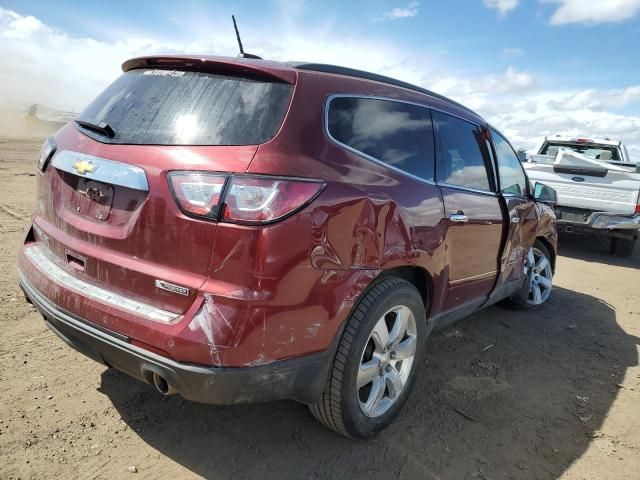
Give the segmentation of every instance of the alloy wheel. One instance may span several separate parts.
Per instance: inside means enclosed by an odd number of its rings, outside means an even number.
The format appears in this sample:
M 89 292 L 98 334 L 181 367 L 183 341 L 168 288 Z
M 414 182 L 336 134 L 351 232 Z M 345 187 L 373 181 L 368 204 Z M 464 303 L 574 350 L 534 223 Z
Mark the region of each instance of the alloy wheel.
M 417 339 L 416 321 L 412 312 L 408 307 L 401 305 L 388 310 L 377 322 L 366 343 L 362 354 L 357 377 L 357 394 L 361 410 L 367 417 L 379 417 L 389 410 L 401 395 L 408 380 L 416 353 Z
M 525 265 L 525 273 L 530 275 L 530 284 L 529 293 L 527 301 L 530 305 L 539 305 L 547 301 L 551 293 L 552 287 L 553 274 L 550 262 L 545 253 L 536 247 L 532 247 L 529 251 Z

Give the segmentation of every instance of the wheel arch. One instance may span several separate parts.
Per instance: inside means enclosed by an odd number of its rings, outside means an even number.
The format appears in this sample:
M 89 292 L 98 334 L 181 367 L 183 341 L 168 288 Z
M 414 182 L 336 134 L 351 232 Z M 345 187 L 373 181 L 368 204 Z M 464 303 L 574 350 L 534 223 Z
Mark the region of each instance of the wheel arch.
M 433 295 L 433 286 L 432 277 L 426 269 L 418 266 L 399 266 L 397 267 L 393 267 L 383 270 L 374 282 L 391 276 L 400 278 L 407 281 L 416 287 L 422 298 L 426 313 L 428 319 L 430 312 L 430 307 L 432 303 Z

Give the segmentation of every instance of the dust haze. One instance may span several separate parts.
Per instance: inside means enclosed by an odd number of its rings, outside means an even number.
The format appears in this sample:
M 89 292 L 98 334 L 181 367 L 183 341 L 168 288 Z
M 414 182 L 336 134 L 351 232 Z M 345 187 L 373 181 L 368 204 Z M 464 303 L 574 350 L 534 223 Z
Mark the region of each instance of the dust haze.
M 59 127 L 54 124 L 34 124 L 28 120 L 29 105 L 0 105 L 0 130 L 3 136 L 18 139 L 43 139 L 49 135 L 53 134 Z

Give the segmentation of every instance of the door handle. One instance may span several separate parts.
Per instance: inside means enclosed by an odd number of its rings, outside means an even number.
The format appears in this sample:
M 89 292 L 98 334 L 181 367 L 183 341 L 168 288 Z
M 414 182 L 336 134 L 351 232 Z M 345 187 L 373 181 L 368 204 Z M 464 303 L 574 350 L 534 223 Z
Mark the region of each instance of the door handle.
M 467 223 L 469 219 L 466 215 L 458 213 L 459 214 L 452 214 L 448 217 L 452 222 L 459 223 Z
M 516 216 L 512 216 L 514 217 L 511 217 L 511 223 L 514 224 L 518 224 L 520 221 L 520 217 Z

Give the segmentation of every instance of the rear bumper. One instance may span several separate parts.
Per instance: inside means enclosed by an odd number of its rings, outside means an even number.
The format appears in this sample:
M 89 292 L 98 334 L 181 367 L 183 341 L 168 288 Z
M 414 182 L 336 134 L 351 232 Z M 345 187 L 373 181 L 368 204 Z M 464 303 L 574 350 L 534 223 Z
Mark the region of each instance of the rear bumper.
M 558 219 L 558 230 L 570 233 L 574 230 L 596 230 L 602 232 L 613 230 L 627 230 L 631 232 L 640 230 L 640 215 L 627 216 L 604 212 L 594 212 L 587 218 L 585 222 L 575 222 Z M 572 227 L 567 230 L 567 226 Z
M 153 373 L 157 374 L 166 380 L 170 387 L 186 399 L 202 403 L 225 404 L 251 403 L 289 398 L 305 403 L 312 403 L 318 400 L 323 390 L 333 356 L 335 345 L 323 352 L 306 355 L 259 366 L 238 368 L 208 367 L 178 362 L 132 344 L 129 338 L 98 326 L 63 310 L 42 295 L 22 274 L 20 284 L 27 297 L 42 314 L 48 326 L 66 343 L 87 356 L 145 382 L 152 383 Z

